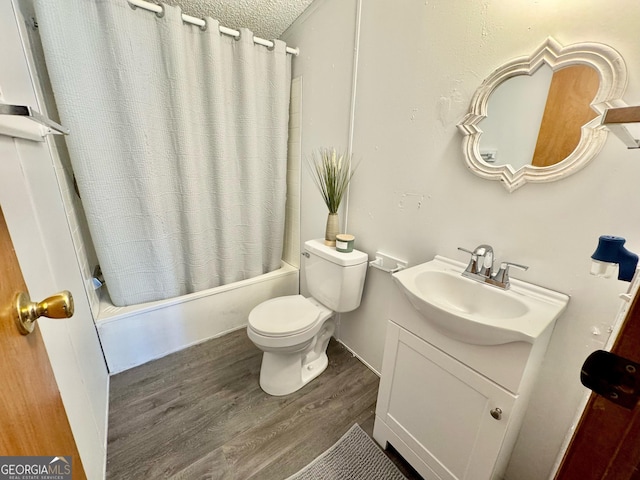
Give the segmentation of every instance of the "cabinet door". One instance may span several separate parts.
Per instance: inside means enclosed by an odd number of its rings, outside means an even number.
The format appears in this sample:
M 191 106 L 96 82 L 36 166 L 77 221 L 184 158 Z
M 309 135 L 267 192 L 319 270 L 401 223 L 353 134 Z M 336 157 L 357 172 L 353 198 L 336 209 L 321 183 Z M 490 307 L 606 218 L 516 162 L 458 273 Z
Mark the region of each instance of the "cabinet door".
M 516 397 L 499 386 L 456 360 L 390 321 L 376 414 L 394 434 L 426 464 L 431 471 L 422 471 L 414 465 L 426 479 L 436 478 L 445 479 L 486 480 L 490 478 L 501 447 Z M 403 448 L 393 445 L 401 454 Z M 492 417 L 492 410 L 500 419 Z M 502 410 L 499 416 L 495 409 Z M 393 443 L 393 439 L 382 439 Z

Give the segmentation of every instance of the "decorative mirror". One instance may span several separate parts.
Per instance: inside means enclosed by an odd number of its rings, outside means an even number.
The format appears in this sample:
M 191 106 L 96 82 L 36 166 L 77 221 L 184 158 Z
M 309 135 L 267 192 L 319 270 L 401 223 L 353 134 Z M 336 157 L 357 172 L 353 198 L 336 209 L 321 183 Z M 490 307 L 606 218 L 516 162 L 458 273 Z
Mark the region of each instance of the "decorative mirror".
M 500 181 L 510 193 L 528 182 L 548 182 L 561 179 L 581 169 L 600 151 L 607 137 L 607 130 L 601 123 L 606 108 L 625 106 L 621 98 L 627 83 L 626 65 L 619 53 L 607 45 L 596 43 L 578 43 L 564 47 L 550 36 L 531 56 L 517 58 L 503 65 L 490 74 L 473 96 L 469 111 L 458 127 L 464 136 L 463 147 L 466 163 L 472 172 L 483 178 Z

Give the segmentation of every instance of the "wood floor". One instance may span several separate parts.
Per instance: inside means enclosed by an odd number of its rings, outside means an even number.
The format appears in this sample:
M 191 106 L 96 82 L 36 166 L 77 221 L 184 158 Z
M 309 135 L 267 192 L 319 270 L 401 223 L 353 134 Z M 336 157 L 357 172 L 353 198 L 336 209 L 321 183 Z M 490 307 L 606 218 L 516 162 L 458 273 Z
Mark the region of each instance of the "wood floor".
M 262 353 L 248 339 L 243 329 L 111 377 L 107 464 L 107 479 L 239 479 L 282 480 L 299 470 L 332 445 L 356 422 L 371 436 L 379 378 L 333 339 L 328 349 L 329 365 L 325 372 L 298 392 L 284 397 L 270 397 L 259 388 L 258 380 Z M 422 478 L 391 450 L 388 454 L 409 480 Z

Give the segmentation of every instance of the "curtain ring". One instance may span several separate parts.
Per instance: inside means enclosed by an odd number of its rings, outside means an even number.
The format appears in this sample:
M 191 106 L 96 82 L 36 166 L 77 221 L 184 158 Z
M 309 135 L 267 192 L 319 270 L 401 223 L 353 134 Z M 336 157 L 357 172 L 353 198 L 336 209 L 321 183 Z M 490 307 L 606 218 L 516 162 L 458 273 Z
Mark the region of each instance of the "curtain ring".
M 267 50 L 270 51 L 274 51 L 276 46 L 276 41 L 274 40 L 269 40 L 273 43 L 272 44 L 271 46 L 267 46 Z
M 164 17 L 165 11 L 165 9 L 162 3 L 158 0 L 153 0 L 153 3 L 160 7 L 162 9 L 160 12 L 156 12 L 155 15 L 159 18 L 160 18 Z
M 233 36 L 234 40 L 239 41 L 241 38 L 242 34 L 241 30 L 238 29 L 238 34 Z
M 204 32 L 205 31 L 207 30 L 208 26 L 206 19 L 207 18 L 203 18 L 204 25 L 200 26 L 199 25 L 200 30 Z

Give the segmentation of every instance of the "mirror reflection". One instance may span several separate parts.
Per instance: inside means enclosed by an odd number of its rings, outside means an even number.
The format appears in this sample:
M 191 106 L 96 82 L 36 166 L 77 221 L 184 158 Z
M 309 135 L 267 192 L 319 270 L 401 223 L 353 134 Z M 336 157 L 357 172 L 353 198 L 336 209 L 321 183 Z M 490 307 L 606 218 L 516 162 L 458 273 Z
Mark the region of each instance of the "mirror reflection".
M 472 173 L 486 179 L 499 181 L 510 193 L 529 182 L 537 183 L 557 181 L 581 169 L 596 156 L 606 141 L 607 129 L 601 122 L 603 111 L 613 106 L 623 106 L 622 96 L 627 82 L 627 68 L 619 52 L 607 45 L 593 42 L 578 43 L 564 46 L 550 36 L 529 56 L 515 58 L 498 67 L 484 80 L 473 95 L 468 113 L 457 126 L 463 136 L 462 144 L 465 163 Z
M 540 167 L 550 166 L 565 160 L 576 148 L 580 139 L 582 127 L 599 115 L 591 106 L 600 85 L 598 72 L 589 65 L 573 65 L 554 71 L 545 63 L 532 75 L 521 75 L 510 78 L 498 86 L 489 97 L 487 117 L 478 124 L 483 133 L 480 139 L 480 154 L 484 162 L 497 165 L 511 165 L 515 171 L 525 165 Z

